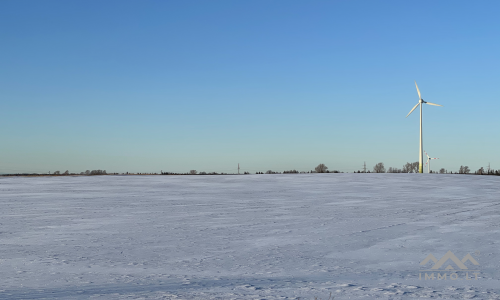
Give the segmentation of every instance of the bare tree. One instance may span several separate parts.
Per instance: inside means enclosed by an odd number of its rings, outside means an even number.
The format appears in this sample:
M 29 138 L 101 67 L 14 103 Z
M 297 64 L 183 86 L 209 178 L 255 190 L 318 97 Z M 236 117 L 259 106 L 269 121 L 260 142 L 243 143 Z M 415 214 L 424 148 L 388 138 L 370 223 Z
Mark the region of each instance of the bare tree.
M 418 172 L 419 162 L 410 163 L 408 162 L 403 166 L 402 173 L 416 173 Z
M 459 169 L 459 174 L 466 174 L 470 173 L 470 170 L 468 166 L 463 166 L 461 165 Z
M 320 164 L 316 167 L 315 168 L 316 173 L 324 173 L 326 172 L 328 168 L 327 166 L 323 164 Z
M 411 164 L 412 166 L 412 173 L 418 173 L 419 169 L 419 162 L 418 161 Z
M 442 174 L 446 173 L 445 169 L 443 168 L 442 167 L 439 171 L 440 174 Z
M 195 170 L 190 170 L 189 174 L 192 175 L 196 175 L 197 173 L 197 171 Z
M 69 171 L 67 170 L 61 175 L 69 175 Z
M 386 171 L 383 163 L 381 162 L 375 165 L 373 169 L 374 173 L 385 173 L 385 171 Z
M 276 173 L 271 170 L 269 170 L 264 173 L 266 174 L 274 174 Z
M 104 170 L 96 170 L 88 171 L 87 169 L 86 174 L 87 175 L 107 175 L 106 171 Z
M 402 173 L 402 170 L 401 169 L 389 167 L 389 170 L 388 168 L 387 173 Z
M 56 175 L 60 175 L 60 171 L 56 171 L 52 174 Z

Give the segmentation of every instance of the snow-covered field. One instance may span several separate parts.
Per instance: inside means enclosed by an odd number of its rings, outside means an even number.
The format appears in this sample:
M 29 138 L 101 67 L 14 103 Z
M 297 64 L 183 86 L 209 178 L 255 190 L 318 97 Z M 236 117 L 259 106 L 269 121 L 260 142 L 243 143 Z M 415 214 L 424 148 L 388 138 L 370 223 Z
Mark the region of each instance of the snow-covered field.
M 198 176 L 124 176 L 0 178 L 0 299 L 55 298 L 87 299 L 132 298 L 197 299 L 327 299 L 330 293 L 337 299 L 375 299 L 455 298 L 500 299 L 500 177 L 482 176 L 414 174 L 292 174 L 286 175 Z M 424 280 L 424 273 L 435 264 L 431 261 L 425 267 L 418 264 L 431 254 L 439 260 L 450 250 L 461 260 L 468 252 L 480 265 L 466 261 L 467 273 L 449 259 L 436 273 L 445 274 L 445 266 L 454 266 L 458 279 Z

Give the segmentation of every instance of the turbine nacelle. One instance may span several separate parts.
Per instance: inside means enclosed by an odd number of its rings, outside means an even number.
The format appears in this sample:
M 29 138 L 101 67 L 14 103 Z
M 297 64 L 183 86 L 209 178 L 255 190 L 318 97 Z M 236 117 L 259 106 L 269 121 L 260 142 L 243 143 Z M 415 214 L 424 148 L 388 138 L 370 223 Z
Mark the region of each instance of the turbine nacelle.
M 425 155 L 429 158 L 428 159 L 424 167 L 427 166 L 428 166 L 428 173 L 430 173 L 430 161 L 434 159 L 440 159 L 438 158 L 431 158 L 424 150 Z
M 416 104 L 408 114 L 406 117 L 407 117 L 420 105 L 425 103 L 426 104 L 436 106 L 443 106 L 438 104 L 428 102 L 423 100 L 417 84 L 415 80 L 415 83 L 419 98 L 419 102 Z

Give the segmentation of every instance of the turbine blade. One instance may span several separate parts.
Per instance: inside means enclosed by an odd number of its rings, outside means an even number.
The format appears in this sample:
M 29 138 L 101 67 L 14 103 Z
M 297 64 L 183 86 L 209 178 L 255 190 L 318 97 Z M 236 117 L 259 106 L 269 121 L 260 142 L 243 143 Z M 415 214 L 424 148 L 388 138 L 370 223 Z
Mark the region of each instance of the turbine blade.
M 415 80 L 415 82 L 416 88 L 418 93 L 419 99 L 420 101 L 421 97 L 421 93 L 420 92 L 417 84 Z
M 418 104 L 414 106 L 412 110 L 410 111 L 406 117 L 408 117 L 418 106 L 419 105 L 421 104 L 419 102 Z
M 428 102 L 424 102 L 427 104 L 437 106 L 441 106 L 442 108 L 442 105 L 432 103 Z

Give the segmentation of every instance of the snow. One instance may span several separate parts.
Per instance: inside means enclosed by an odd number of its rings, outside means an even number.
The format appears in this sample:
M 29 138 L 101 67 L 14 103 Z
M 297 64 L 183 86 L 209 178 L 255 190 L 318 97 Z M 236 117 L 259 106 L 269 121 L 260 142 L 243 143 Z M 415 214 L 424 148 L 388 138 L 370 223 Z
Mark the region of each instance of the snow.
M 328 299 L 330 293 L 337 299 L 422 299 L 426 298 L 477 299 L 500 299 L 500 256 L 498 252 L 500 240 L 500 177 L 490 176 L 419 174 L 285 174 L 279 175 L 201 176 L 114 176 L 11 178 L 0 178 L 0 299 L 32 299 L 55 298 L 86 299 L 148 298 L 153 299 L 299 299 Z M 431 252 L 438 260 L 450 250 L 461 260 L 468 252 L 478 261 L 479 267 L 466 262 L 469 269 L 479 269 L 478 279 L 466 280 L 462 271 L 457 280 L 424 280 L 422 270 L 432 268 L 432 262 L 425 266 L 419 265 Z

